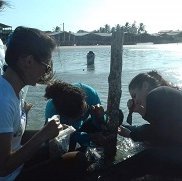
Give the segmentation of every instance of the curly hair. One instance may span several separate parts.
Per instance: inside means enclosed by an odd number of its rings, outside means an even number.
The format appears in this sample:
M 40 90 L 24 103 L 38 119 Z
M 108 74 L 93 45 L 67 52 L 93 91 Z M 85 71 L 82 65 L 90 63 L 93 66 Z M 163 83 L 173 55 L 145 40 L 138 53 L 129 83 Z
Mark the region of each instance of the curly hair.
M 63 116 L 68 118 L 75 119 L 82 116 L 85 110 L 85 102 L 86 96 L 83 90 L 79 89 L 79 88 L 72 85 L 68 83 L 58 80 L 54 80 L 48 84 L 45 90 L 45 94 L 44 97 L 48 99 L 52 99 L 53 103 L 54 103 L 55 107 L 59 114 Z

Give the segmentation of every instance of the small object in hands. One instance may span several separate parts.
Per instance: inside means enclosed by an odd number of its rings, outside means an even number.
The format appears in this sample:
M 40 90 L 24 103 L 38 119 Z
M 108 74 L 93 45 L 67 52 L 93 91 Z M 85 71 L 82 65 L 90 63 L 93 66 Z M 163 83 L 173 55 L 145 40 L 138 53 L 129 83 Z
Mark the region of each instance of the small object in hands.
M 58 115 L 54 115 L 50 118 L 48 118 L 48 122 L 52 121 L 53 120 L 60 120 L 60 116 Z
M 71 127 L 73 126 L 68 126 L 65 128 L 65 124 L 63 127 L 64 128 L 66 129 L 64 129 L 63 130 L 59 132 L 59 134 L 55 139 L 56 143 L 57 141 L 58 148 L 64 151 L 64 152 L 68 152 L 69 148 L 70 138 L 70 136 L 75 130 L 76 132 L 75 128 Z

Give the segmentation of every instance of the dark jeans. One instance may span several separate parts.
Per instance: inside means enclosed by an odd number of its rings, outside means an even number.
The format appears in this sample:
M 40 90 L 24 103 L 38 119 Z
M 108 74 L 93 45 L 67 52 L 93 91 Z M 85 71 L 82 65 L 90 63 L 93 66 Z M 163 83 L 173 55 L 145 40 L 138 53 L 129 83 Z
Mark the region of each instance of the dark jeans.
M 78 180 L 84 180 L 85 175 L 87 166 L 87 160 L 84 154 L 83 154 L 79 152 L 73 152 L 67 153 L 59 157 L 51 159 L 49 157 L 49 149 L 47 145 L 48 144 L 43 144 L 40 149 L 34 156 L 32 159 L 26 162 L 25 163 L 24 167 L 20 174 L 16 179 L 16 181 L 25 180 L 61 180 L 65 181 Z M 32 135 L 30 132 L 24 133 L 31 137 L 35 132 L 31 131 Z M 27 137 L 22 139 L 25 140 L 23 141 L 28 140 L 28 137 Z
M 108 180 L 116 181 L 123 180 L 125 181 L 130 180 L 134 178 L 142 177 L 146 175 L 160 176 L 169 177 L 182 178 L 182 148 L 152 148 L 143 151 L 109 168 L 107 169 L 109 170 L 104 170 L 101 175 L 103 175 L 100 180 L 105 181 L 110 181 Z

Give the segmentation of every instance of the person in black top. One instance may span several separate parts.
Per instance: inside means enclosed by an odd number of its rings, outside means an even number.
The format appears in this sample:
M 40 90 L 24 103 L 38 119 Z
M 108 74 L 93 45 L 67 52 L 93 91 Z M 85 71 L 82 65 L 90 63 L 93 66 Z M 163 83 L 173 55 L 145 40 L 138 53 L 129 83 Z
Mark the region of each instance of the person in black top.
M 122 136 L 130 137 L 135 141 L 146 141 L 152 144 L 160 146 L 182 146 L 182 116 L 181 112 L 182 108 L 182 93 L 179 88 L 173 85 L 165 80 L 159 75 L 157 71 L 151 71 L 147 73 L 141 73 L 136 76 L 132 80 L 129 85 L 129 91 L 132 98 L 128 102 L 128 107 L 132 112 L 136 112 L 140 114 L 148 123 L 141 126 L 133 127 L 135 126 L 127 126 L 119 128 L 118 133 Z
M 182 177 L 181 171 L 182 169 L 182 93 L 179 87 L 175 86 L 167 81 L 156 71 L 151 71 L 146 73 L 141 73 L 134 77 L 131 81 L 129 85 L 129 91 L 132 99 L 129 100 L 127 104 L 130 111 L 130 113 L 135 112 L 140 114 L 144 120 L 145 120 L 149 123 L 139 126 L 122 125 L 118 129 L 118 134 L 125 137 L 130 138 L 134 141 L 146 142 L 149 143 L 150 147 L 121 162 L 110 169 L 110 174 L 102 178 L 105 178 L 111 176 L 112 180 L 118 180 L 122 179 L 127 180 L 147 175 L 167 175 L 179 177 Z

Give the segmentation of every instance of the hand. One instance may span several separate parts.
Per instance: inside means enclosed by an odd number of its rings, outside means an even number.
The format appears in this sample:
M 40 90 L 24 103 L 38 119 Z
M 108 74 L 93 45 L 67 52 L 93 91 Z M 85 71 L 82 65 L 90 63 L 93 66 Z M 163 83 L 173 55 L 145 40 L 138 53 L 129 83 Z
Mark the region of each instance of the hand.
M 27 115 L 28 113 L 33 106 L 31 103 L 24 102 L 23 110 L 24 110 Z
M 104 107 L 103 109 L 102 105 L 98 104 L 97 105 L 91 106 L 91 115 L 93 115 L 97 118 L 99 118 L 103 116 L 104 114 Z
M 62 124 L 63 128 L 63 130 L 68 128 L 69 126 L 70 125 Z
M 122 126 L 118 127 L 118 134 L 121 136 L 125 137 L 130 138 L 130 133 L 132 132 L 128 129 Z
M 55 115 L 50 118 L 49 119 L 47 124 L 43 127 L 41 131 L 42 131 L 43 136 L 47 136 L 47 139 L 52 139 L 57 136 L 58 136 L 59 132 L 60 131 L 64 129 L 65 125 L 63 126 L 64 125 L 60 124 L 60 120 L 58 115 Z
M 129 99 L 127 103 L 127 107 L 128 107 L 130 113 L 135 112 L 139 113 L 140 115 L 144 116 L 145 112 L 145 107 L 133 99 Z

